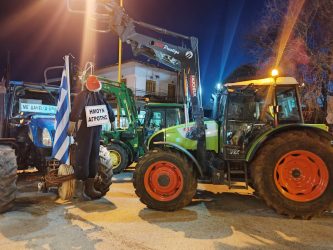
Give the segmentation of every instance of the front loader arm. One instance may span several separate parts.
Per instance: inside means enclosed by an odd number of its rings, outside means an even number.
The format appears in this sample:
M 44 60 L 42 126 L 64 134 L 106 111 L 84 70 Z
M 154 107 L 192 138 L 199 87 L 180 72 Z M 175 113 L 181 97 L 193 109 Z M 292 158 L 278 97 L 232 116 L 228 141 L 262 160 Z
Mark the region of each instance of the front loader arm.
M 109 28 L 101 32 L 107 32 L 110 28 L 124 42 L 130 44 L 134 55 L 141 55 L 154 60 L 181 73 L 183 79 L 184 99 L 191 108 L 193 117 L 196 123 L 196 129 L 194 135 L 197 139 L 197 153 L 200 164 L 205 165 L 206 161 L 205 156 L 206 149 L 205 140 L 205 131 L 200 82 L 200 78 L 198 44 L 198 39 L 194 37 L 189 37 L 149 24 L 133 20 L 119 4 L 119 0 L 95 0 L 97 1 L 94 19 L 108 25 Z M 137 27 L 141 27 L 162 35 L 185 42 L 189 44 L 189 48 L 165 42 L 155 38 L 142 34 L 137 31 Z
M 116 97 L 117 103 L 121 111 L 122 109 L 125 111 L 125 115 L 128 119 L 129 125 L 129 127 L 134 128 L 137 126 L 138 116 L 134 98 L 131 89 L 127 88 L 125 84 L 112 81 L 106 78 L 100 77 L 98 77 L 102 84 L 102 89 L 105 93 L 109 94 L 113 94 Z
M 184 78 L 184 94 L 186 101 L 192 110 L 192 115 L 196 124 L 196 131 L 195 135 L 197 139 L 197 156 L 200 162 L 204 167 L 204 172 L 206 169 L 206 147 L 204 117 L 202 105 L 201 89 L 200 84 L 200 77 L 198 45 L 198 39 L 194 37 L 190 37 L 163 29 L 159 27 L 141 22 L 135 21 L 127 15 L 123 7 L 120 6 L 116 0 L 103 0 L 105 8 L 103 13 L 109 13 L 111 29 L 119 36 L 122 41 L 131 45 L 134 55 L 143 55 L 175 70 L 183 74 Z M 190 48 L 167 43 L 160 40 L 137 32 L 136 29 L 137 25 L 161 34 L 172 37 L 189 41 Z

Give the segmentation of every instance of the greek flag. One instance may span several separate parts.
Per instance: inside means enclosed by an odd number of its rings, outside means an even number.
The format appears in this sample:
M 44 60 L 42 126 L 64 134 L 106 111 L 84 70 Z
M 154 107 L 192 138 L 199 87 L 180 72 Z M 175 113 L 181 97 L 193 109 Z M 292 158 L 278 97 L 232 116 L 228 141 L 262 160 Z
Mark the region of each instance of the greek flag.
M 69 61 L 69 57 L 65 55 L 65 66 L 63 71 L 58 100 L 55 127 L 55 135 L 53 145 L 52 153 L 52 157 L 60 161 L 61 164 L 69 164 L 69 151 L 70 139 L 67 133 L 69 122 L 70 108 L 70 94 Z

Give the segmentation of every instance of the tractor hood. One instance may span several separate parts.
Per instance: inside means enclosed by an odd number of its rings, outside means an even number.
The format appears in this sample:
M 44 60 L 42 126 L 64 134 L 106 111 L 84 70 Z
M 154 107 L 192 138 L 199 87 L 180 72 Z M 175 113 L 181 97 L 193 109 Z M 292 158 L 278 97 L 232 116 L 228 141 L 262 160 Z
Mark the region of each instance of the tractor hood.
M 174 143 L 188 150 L 196 150 L 197 142 L 195 136 L 195 122 L 191 122 L 191 123 L 179 125 L 163 129 L 153 134 L 150 138 L 148 144 L 151 150 L 154 146 L 154 142 L 164 141 L 165 142 Z M 218 125 L 215 120 L 206 120 L 204 123 L 206 127 L 206 146 L 207 150 L 210 150 L 218 152 Z
M 53 144 L 53 141 L 55 133 L 55 116 L 53 115 L 32 115 L 31 118 L 29 125 L 29 136 L 30 138 L 37 147 L 44 148 L 51 148 Z

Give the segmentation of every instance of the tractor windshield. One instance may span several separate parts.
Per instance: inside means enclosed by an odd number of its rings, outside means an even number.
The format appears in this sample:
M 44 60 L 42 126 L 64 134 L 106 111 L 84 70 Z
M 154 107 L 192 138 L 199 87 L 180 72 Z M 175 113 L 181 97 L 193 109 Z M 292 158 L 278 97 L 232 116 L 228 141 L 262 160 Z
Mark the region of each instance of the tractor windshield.
M 48 90 L 23 87 L 20 86 L 15 89 L 13 97 L 12 114 L 12 118 L 21 117 L 25 117 L 32 114 L 42 114 L 55 115 L 57 108 L 58 90 L 56 89 L 52 90 Z
M 292 85 L 276 86 L 275 92 L 276 96 L 274 97 L 274 85 L 268 85 L 266 86 L 254 86 L 251 88 L 232 92 L 229 96 L 229 100 L 227 112 L 227 119 L 226 144 L 240 147 L 244 149 L 248 146 L 251 141 L 266 130 L 270 128 L 274 125 L 274 98 L 276 98 L 277 108 L 277 116 L 279 124 L 286 124 L 302 122 L 297 95 L 296 86 Z
M 145 127 L 146 133 L 145 135 L 148 139 L 151 135 L 159 130 L 184 123 L 184 110 L 181 108 L 169 108 L 163 107 L 161 108 L 154 108 L 150 109 L 146 116 Z
M 244 121 L 248 122 L 265 123 L 269 123 L 274 120 L 273 109 L 273 90 L 272 86 L 261 86 L 257 87 L 250 92 L 238 92 L 230 94 L 228 109 L 228 120 Z
M 238 92 L 230 93 L 227 107 L 227 114 L 226 139 L 225 143 L 228 145 L 232 145 L 240 147 L 243 149 L 259 134 L 261 134 L 263 130 L 265 130 L 273 125 L 274 119 L 272 104 L 273 98 L 273 89 L 269 86 L 260 86 L 246 92 Z

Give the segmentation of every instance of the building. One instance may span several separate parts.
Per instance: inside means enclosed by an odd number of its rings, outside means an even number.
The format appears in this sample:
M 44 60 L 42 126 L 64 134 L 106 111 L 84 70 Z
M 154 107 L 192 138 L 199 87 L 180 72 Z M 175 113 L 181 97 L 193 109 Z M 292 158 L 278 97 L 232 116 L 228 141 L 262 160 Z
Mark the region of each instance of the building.
M 177 72 L 164 69 L 151 64 L 146 63 L 135 60 L 130 60 L 122 64 L 122 81 L 126 83 L 127 87 L 131 88 L 135 96 L 139 100 L 148 97 L 156 100 L 154 101 L 164 101 L 173 102 L 177 101 L 178 84 L 178 77 Z M 117 64 L 109 66 L 97 70 L 95 73 L 96 75 L 108 78 L 111 80 L 117 81 L 118 77 L 118 65 Z
M 136 100 L 136 106 L 141 108 L 140 109 L 139 119 L 143 119 L 145 112 L 142 108 L 144 105 L 147 97 L 152 102 L 175 102 L 182 101 L 176 93 L 179 92 L 178 83 L 178 76 L 177 72 L 161 68 L 154 65 L 134 60 L 130 60 L 122 63 L 122 82 L 125 82 L 128 88 L 132 89 L 134 95 Z M 114 81 L 118 81 L 118 64 L 113 65 L 101 68 L 95 71 L 96 75 L 107 78 Z M 128 126 L 128 121 L 123 110 L 118 118 L 116 125 L 118 127 L 124 128 Z M 115 100 L 109 100 L 116 115 L 118 112 L 116 102 Z M 104 129 L 109 129 L 108 125 Z

